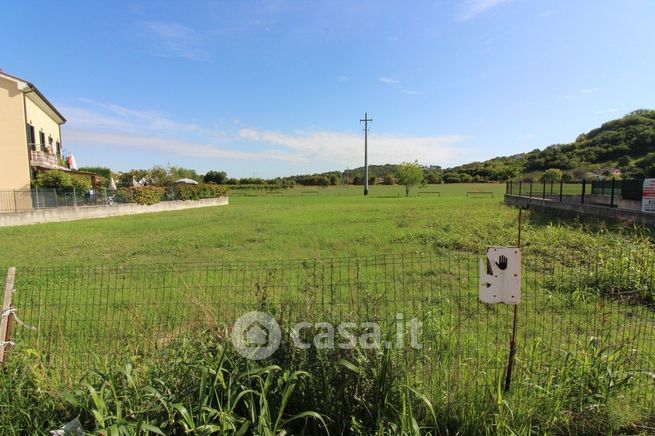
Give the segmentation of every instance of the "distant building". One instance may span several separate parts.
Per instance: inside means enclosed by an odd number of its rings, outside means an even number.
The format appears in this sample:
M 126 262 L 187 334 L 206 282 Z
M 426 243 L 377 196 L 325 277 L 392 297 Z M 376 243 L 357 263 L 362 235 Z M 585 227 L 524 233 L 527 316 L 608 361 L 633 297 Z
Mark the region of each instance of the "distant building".
M 39 170 L 56 169 L 68 170 L 63 161 L 61 134 L 60 126 L 66 122 L 63 116 L 32 83 L 0 71 L 0 151 L 3 155 L 0 159 L 0 190 L 29 190 L 32 179 Z

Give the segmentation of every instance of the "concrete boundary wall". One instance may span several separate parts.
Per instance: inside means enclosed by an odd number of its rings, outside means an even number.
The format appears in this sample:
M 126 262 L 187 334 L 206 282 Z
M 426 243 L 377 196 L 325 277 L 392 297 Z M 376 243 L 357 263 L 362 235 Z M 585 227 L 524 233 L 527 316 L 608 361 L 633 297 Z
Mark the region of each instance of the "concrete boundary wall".
M 134 203 L 120 204 L 115 204 L 107 206 L 94 206 L 64 207 L 48 209 L 38 209 L 27 211 L 7 213 L 0 213 L 0 227 L 18 226 L 43 223 L 68 221 L 129 215 L 181 210 L 217 206 L 223 206 L 228 204 L 228 197 L 221 197 L 208 199 L 181 201 L 182 200 L 161 202 L 153 205 L 139 205 Z
M 505 195 L 504 200 L 505 204 L 519 206 L 533 210 L 581 216 L 588 216 L 603 219 L 608 219 L 651 226 L 655 226 L 655 214 L 650 214 L 635 210 L 622 209 L 615 207 L 603 206 L 599 205 L 562 202 L 531 197 L 522 197 L 511 195 Z

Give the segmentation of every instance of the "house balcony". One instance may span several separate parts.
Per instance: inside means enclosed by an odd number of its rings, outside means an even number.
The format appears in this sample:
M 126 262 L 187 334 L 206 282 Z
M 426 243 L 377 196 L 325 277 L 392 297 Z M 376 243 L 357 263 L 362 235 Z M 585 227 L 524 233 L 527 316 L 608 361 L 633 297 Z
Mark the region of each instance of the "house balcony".
M 68 169 L 67 167 L 60 165 L 58 157 L 54 154 L 46 151 L 38 150 L 29 150 L 30 165 L 34 167 L 42 167 L 56 169 Z

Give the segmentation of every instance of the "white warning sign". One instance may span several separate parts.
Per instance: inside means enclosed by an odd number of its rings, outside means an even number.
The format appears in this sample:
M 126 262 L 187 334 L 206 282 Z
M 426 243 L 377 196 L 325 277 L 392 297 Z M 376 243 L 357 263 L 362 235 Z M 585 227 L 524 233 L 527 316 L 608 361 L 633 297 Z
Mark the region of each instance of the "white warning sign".
M 488 249 L 486 259 L 480 260 L 480 280 L 479 297 L 481 302 L 492 304 L 502 303 L 515 305 L 520 303 L 521 295 L 521 249 L 516 247 L 492 247 Z
M 642 212 L 651 213 L 655 213 L 655 178 L 649 178 L 644 180 L 643 184 L 642 203 Z

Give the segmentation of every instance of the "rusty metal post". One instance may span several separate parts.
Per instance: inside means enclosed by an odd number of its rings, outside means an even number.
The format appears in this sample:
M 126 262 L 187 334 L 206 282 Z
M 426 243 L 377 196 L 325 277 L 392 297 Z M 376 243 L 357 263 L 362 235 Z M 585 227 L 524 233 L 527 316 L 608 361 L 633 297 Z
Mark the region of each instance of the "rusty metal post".
M 0 346 L 0 365 L 4 367 L 6 363 L 8 354 L 9 343 L 11 339 L 11 330 L 13 321 L 12 304 L 12 295 L 14 287 L 15 271 L 16 271 L 14 267 L 9 267 L 6 278 L 2 310 L 2 317 L 0 321 L 0 339 L 2 343 Z

